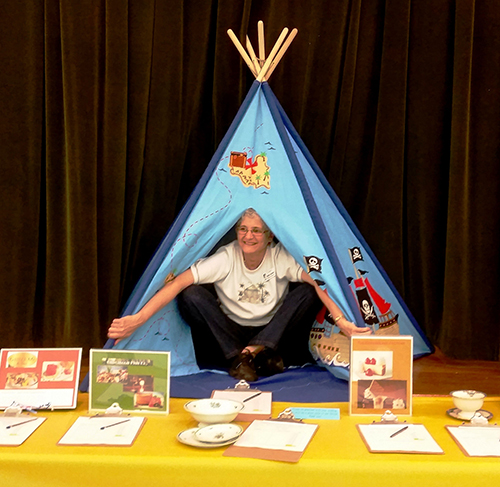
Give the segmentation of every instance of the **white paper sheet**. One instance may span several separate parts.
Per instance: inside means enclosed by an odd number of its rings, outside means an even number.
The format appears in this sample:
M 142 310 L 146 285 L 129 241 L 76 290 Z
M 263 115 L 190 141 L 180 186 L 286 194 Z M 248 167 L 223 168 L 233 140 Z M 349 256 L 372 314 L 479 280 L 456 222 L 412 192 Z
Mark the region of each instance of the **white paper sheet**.
M 130 446 L 133 442 L 146 418 L 142 417 L 99 417 L 93 416 L 91 417 L 79 417 L 58 443 L 60 445 L 97 445 L 120 446 Z
M 262 448 L 295 452 L 300 452 L 304 451 L 315 432 L 318 426 L 314 424 L 296 423 L 283 421 L 254 420 L 234 445 L 238 447 Z
M 443 451 L 427 430 L 424 425 L 418 424 L 408 424 L 401 423 L 397 424 L 375 424 L 357 425 L 371 452 L 394 452 L 417 453 L 443 453 Z
M 479 427 L 471 426 L 448 426 L 447 428 L 450 433 L 459 444 L 466 452 L 470 456 L 486 457 L 491 456 L 500 457 L 500 427 L 478 426 Z
M 213 392 L 213 397 L 220 399 L 228 399 L 238 401 L 244 403 L 244 408 L 240 413 L 249 414 L 262 414 L 271 416 L 272 400 L 272 392 L 260 392 L 253 390 L 217 390 Z
M 46 418 L 40 417 L 18 416 L 0 417 L 0 445 L 5 446 L 19 446 L 44 422 Z

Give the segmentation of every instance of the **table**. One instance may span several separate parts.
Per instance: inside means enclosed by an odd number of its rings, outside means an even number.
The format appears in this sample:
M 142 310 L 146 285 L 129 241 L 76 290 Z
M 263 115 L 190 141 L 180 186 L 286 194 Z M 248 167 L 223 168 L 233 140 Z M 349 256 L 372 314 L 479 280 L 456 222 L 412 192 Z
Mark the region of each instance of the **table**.
M 169 416 L 150 416 L 132 447 L 79 447 L 57 446 L 58 441 L 78 417 L 87 413 L 88 395 L 80 393 L 77 410 L 39 413 L 49 419 L 20 447 L 0 447 L 0 481 L 4 486 L 48 486 L 52 487 L 85 486 L 123 487 L 145 485 L 149 487 L 158 485 L 177 486 L 204 485 L 221 487 L 270 486 L 369 486 L 373 485 L 407 487 L 500 485 L 500 458 L 470 458 L 462 453 L 444 426 L 461 422 L 448 417 L 445 411 L 454 406 L 450 397 L 414 397 L 413 416 L 402 418 L 410 422 L 423 423 L 446 453 L 442 455 L 380 454 L 369 453 L 356 429 L 356 424 L 373 422 L 381 417 L 348 416 L 348 403 L 309 404 L 273 403 L 273 418 L 287 407 L 340 407 L 341 419 L 316 421 L 320 427 L 299 463 L 287 463 L 253 459 L 223 457 L 224 448 L 201 450 L 179 443 L 175 437 L 183 430 L 196 426 L 195 422 L 183 408 L 186 399 L 171 399 Z M 500 398 L 486 398 L 483 408 L 493 413 L 492 423 L 500 418 Z

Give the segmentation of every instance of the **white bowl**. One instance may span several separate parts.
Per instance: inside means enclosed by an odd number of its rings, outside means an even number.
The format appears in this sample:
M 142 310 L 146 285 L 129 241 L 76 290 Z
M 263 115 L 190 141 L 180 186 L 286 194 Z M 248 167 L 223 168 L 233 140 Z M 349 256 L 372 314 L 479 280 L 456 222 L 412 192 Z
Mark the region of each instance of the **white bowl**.
M 234 420 L 238 414 L 244 407 L 243 403 L 236 401 L 224 399 L 211 399 L 206 399 L 194 400 L 189 402 L 184 405 L 184 409 L 190 413 L 194 419 L 202 423 L 210 424 L 223 423 L 228 423 Z
M 483 405 L 486 395 L 485 393 L 473 390 L 457 390 L 450 393 L 453 399 L 454 404 L 457 408 L 465 413 L 473 413 L 481 409 Z

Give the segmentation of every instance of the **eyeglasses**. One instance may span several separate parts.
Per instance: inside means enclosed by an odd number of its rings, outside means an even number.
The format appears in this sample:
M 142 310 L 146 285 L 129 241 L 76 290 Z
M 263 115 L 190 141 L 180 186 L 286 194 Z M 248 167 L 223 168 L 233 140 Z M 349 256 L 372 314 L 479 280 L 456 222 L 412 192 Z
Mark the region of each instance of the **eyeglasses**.
M 264 233 L 268 231 L 261 228 L 256 227 L 250 228 L 245 227 L 247 226 L 241 226 L 237 227 L 238 234 L 244 235 L 250 232 L 253 236 L 258 237 L 262 237 Z

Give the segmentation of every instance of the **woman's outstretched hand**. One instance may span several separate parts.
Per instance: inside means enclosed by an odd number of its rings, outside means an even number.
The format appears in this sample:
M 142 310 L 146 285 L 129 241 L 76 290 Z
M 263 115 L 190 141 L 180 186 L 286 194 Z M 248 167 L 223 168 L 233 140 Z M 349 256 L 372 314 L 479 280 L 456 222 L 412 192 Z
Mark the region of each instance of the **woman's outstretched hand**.
M 342 317 L 336 324 L 340 329 L 346 336 L 350 337 L 354 335 L 368 335 L 372 334 L 372 330 L 368 327 L 359 327 L 353 323 Z
M 118 343 L 118 341 L 131 335 L 136 329 L 142 325 L 137 315 L 128 315 L 121 318 L 117 318 L 113 320 L 108 330 L 108 338 L 115 339 Z

